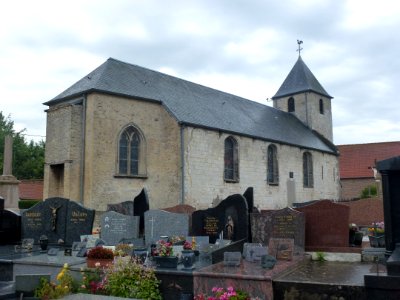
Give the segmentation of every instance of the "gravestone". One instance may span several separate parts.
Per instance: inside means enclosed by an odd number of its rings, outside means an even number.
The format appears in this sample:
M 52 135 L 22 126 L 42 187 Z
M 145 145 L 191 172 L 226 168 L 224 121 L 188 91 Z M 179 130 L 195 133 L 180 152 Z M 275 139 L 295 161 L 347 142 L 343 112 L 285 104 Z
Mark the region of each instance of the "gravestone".
M 321 200 L 308 205 L 296 208 L 296 210 L 305 213 L 305 251 L 332 251 L 337 252 L 341 250 L 340 248 L 348 248 L 349 236 L 349 220 L 350 208 L 346 205 L 334 203 L 328 200 Z
M 185 214 L 173 213 L 161 210 L 149 210 L 144 213 L 145 219 L 145 240 L 147 245 L 157 242 L 161 236 L 182 236 L 186 237 L 189 233 L 189 215 Z
M 117 245 L 122 239 L 133 238 L 138 238 L 139 234 L 139 216 L 132 216 L 121 214 L 113 211 L 109 211 L 104 213 L 101 217 L 101 238 L 105 241 L 106 245 Z
M 0 244 L 5 245 L 10 244 L 14 244 L 18 243 L 21 239 L 21 218 L 19 214 L 15 212 L 7 210 L 0 210 Z
M 85 208 L 74 202 L 64 198 L 56 197 L 53 198 L 49 198 L 44 201 L 39 203 L 23 212 L 21 218 L 22 238 L 33 238 L 37 244 L 41 235 L 47 235 L 50 244 L 55 244 L 62 240 L 66 245 L 70 245 L 75 241 L 79 241 L 80 234 L 81 235 L 93 232 L 92 231 L 94 216 L 94 210 Z
M 137 216 L 140 218 L 139 224 L 139 228 L 140 234 L 144 234 L 144 214 L 149 208 L 149 201 L 146 189 L 144 187 L 141 192 L 135 197 L 133 201 L 125 201 L 120 203 L 112 204 L 107 204 L 107 211 L 114 211 L 124 215 Z
M 228 197 L 222 201 L 216 207 L 203 210 L 197 210 L 192 215 L 192 229 L 193 235 L 207 235 L 210 239 L 210 243 L 215 243 L 220 236 L 228 240 L 236 241 L 244 239 L 248 240 L 248 229 L 249 223 L 247 201 L 241 194 L 236 194 Z
M 69 200 L 68 205 L 66 224 L 67 224 L 66 229 L 66 235 L 65 242 L 67 245 L 71 245 L 75 242 L 80 241 L 80 236 L 83 235 L 92 233 L 92 227 L 94 220 L 95 214 L 95 210 L 91 210 L 84 207 L 80 204 Z
M 305 244 L 305 214 L 288 207 L 280 210 L 263 211 L 265 212 L 251 214 L 252 239 L 254 243 L 261 243 L 264 245 L 268 245 L 270 238 L 285 238 L 294 239 L 295 251 L 296 255 L 304 252 Z

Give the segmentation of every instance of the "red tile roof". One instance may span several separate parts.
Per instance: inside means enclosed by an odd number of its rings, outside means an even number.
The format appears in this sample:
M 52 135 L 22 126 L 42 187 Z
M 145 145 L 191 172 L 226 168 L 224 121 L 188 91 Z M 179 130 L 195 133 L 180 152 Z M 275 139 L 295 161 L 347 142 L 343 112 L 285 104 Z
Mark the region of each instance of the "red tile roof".
M 42 200 L 43 198 L 43 180 L 21 180 L 20 184 L 19 185 L 19 198 L 22 199 L 27 199 Z
M 380 143 L 357 144 L 347 145 L 337 145 L 340 153 L 339 161 L 340 173 L 340 179 L 361 178 L 373 178 L 374 174 L 371 168 L 375 166 L 377 161 L 383 160 L 391 157 L 400 156 L 400 142 L 384 142 Z

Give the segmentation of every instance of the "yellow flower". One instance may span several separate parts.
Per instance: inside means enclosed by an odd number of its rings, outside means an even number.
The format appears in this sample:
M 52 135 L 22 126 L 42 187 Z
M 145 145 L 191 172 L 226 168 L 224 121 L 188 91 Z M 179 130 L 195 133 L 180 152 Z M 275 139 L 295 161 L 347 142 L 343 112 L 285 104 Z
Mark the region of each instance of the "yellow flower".
M 68 263 L 64 263 L 64 264 L 63 268 L 66 269 L 68 268 Z
M 62 270 L 57 276 L 57 280 L 61 280 L 63 278 L 64 274 L 64 270 Z

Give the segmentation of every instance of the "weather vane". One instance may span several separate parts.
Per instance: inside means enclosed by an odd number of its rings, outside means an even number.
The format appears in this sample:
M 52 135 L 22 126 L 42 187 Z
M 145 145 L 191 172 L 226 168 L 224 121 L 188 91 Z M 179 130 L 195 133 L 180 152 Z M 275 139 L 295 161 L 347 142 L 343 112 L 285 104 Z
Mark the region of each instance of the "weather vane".
M 300 40 L 297 40 L 298 48 L 298 50 L 295 50 L 299 52 L 299 57 L 301 54 L 301 50 L 303 50 L 303 47 L 302 49 L 300 45 L 304 42 Z

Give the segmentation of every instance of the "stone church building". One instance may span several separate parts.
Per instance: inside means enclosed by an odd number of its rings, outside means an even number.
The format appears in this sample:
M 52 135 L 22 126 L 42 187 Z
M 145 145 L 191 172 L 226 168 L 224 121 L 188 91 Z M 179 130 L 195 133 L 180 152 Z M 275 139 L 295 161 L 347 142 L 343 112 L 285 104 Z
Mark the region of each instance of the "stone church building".
M 340 186 L 338 175 L 338 152 L 332 141 L 332 125 L 331 98 L 300 57 L 273 98 L 274 107 L 268 106 L 152 70 L 110 58 L 99 67 L 57 96 L 44 104 L 48 106 L 45 163 L 44 198 L 57 196 L 66 197 L 98 210 L 105 210 L 108 203 L 114 203 L 133 199 L 145 187 L 150 200 L 150 208 L 162 208 L 186 203 L 197 208 L 207 208 L 230 195 L 237 193 L 243 194 L 249 186 L 254 188 L 254 205 L 260 209 L 275 209 L 285 207 L 293 203 L 319 199 L 338 199 Z

